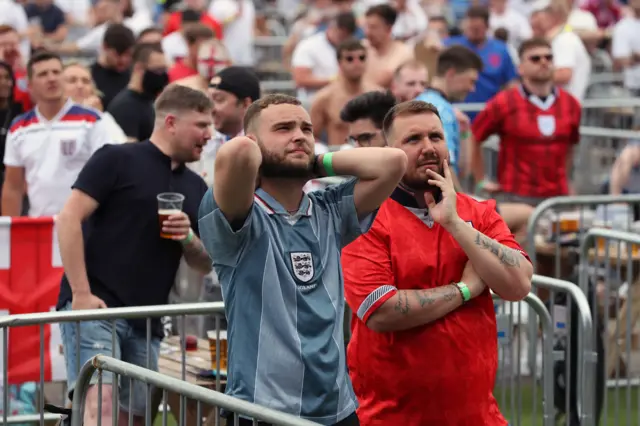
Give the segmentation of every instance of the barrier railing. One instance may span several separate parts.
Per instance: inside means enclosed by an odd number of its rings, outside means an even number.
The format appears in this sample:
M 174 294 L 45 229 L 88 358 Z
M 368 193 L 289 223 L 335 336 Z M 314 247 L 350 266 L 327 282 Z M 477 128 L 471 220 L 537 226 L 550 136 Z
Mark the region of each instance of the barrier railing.
M 87 321 L 108 321 L 111 329 L 111 356 L 116 358 L 120 354 L 117 343 L 121 337 L 117 329 L 118 320 L 145 320 L 144 331 L 139 332 L 146 337 L 146 366 L 150 368 L 151 356 L 152 328 L 157 325 L 152 324 L 151 318 L 179 317 L 180 336 L 185 337 L 185 317 L 195 315 L 215 315 L 216 330 L 212 330 L 211 342 L 201 342 L 195 349 L 193 356 L 187 354 L 187 339 L 176 336 L 165 338 L 158 351 L 160 357 L 165 361 L 167 372 L 182 380 L 196 380 L 221 390 L 221 374 L 208 374 L 201 380 L 199 374 L 209 371 L 221 372 L 221 357 L 226 357 L 226 350 L 222 349 L 220 324 L 224 316 L 224 303 L 218 302 L 173 305 L 167 305 L 54 312 L 13 315 L 0 318 L 0 330 L 2 338 L 3 389 L 7 389 L 10 383 L 9 356 L 9 331 L 18 327 L 37 326 L 39 338 L 39 384 L 40 388 L 38 407 L 40 412 L 39 421 L 42 426 L 45 420 L 44 407 L 44 383 L 51 380 L 45 380 L 45 371 L 50 371 L 54 366 L 45 367 L 46 357 L 45 342 L 51 340 L 51 336 L 45 336 L 45 326 L 60 323 L 75 323 L 75 343 L 76 367 L 80 370 L 80 347 L 81 323 Z M 147 388 L 146 397 L 147 401 L 145 416 L 152 417 L 151 391 Z M 2 416 L 3 424 L 19 422 L 8 415 L 8 410 L 4 408 Z M 181 397 L 179 405 L 181 418 L 186 416 L 186 403 Z M 3 407 L 9 407 L 9 392 L 3 392 Z M 66 365 L 56 365 L 62 372 L 58 371 L 58 376 L 66 377 Z M 118 387 L 114 385 L 113 400 L 118 401 Z M 187 371 L 187 360 L 197 365 Z M 113 403 L 114 413 L 117 416 L 118 403 Z M 210 359 L 215 355 L 215 365 Z M 57 341 L 62 341 L 58 336 Z
M 536 295 L 531 293 L 521 302 L 506 302 L 493 293 L 494 307 L 496 311 L 497 331 L 499 350 L 498 378 L 496 384 L 494 395 L 504 416 L 515 426 L 523 424 L 538 424 L 538 412 L 542 411 L 542 426 L 554 426 L 554 401 L 552 364 L 553 366 L 553 326 L 551 317 L 544 304 Z M 520 334 L 512 332 L 521 321 L 522 310 L 518 308 L 521 303 L 526 303 L 532 310 L 536 312 L 541 321 L 543 353 L 541 377 L 542 381 L 542 407 L 538 402 L 538 388 L 537 384 L 538 372 L 534 372 L 532 382 L 528 383 L 524 382 L 520 364 L 521 353 Z M 531 389 L 531 401 L 524 401 L 523 394 Z M 522 422 L 525 415 L 527 416 L 526 422 Z
M 138 380 L 150 386 L 152 385 L 163 390 L 164 397 L 168 391 L 175 392 L 186 398 L 197 401 L 197 412 L 202 413 L 202 403 L 229 411 L 234 414 L 232 424 L 237 424 L 239 416 L 243 416 L 277 425 L 288 426 L 318 426 L 319 424 L 228 396 L 216 391 L 210 390 L 137 366 L 106 356 L 96 356 L 83 365 L 79 375 L 72 403 L 72 417 L 71 426 L 82 426 L 85 406 L 85 398 L 93 376 L 97 370 L 100 379 L 103 371 L 112 373 L 117 377 L 126 377 L 132 380 Z M 203 416 L 198 414 L 196 424 L 201 426 Z M 101 412 L 101 398 L 99 394 L 97 413 Z M 163 424 L 167 424 L 166 413 L 163 413 Z M 218 425 L 220 420 L 217 416 L 214 423 Z M 181 418 L 180 425 L 185 425 Z M 128 425 L 132 425 L 131 417 Z M 101 389 L 100 382 L 97 389 Z
M 595 307 L 598 315 L 594 315 L 594 332 L 602 335 L 602 361 L 598 366 L 602 394 L 597 401 L 598 410 L 607 416 L 617 419 L 622 423 L 635 423 L 639 417 L 640 403 L 638 397 L 640 381 L 640 369 L 637 362 L 640 357 L 640 344 L 637 326 L 640 315 L 640 279 L 639 275 L 640 253 L 640 234 L 607 229 L 595 228 L 589 230 L 581 241 L 580 250 L 580 286 L 584 293 L 592 295 L 591 305 Z M 605 383 L 607 389 L 614 389 L 605 392 Z M 590 291 L 593 286 L 597 291 Z

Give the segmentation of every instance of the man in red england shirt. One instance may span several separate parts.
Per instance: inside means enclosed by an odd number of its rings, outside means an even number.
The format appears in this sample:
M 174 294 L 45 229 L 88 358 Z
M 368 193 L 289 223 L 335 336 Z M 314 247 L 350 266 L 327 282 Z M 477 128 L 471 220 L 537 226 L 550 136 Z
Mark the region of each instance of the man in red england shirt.
M 474 141 L 472 152 L 472 168 L 478 188 L 493 194 L 501 201 L 520 202 L 534 206 L 546 198 L 573 193 L 569 180 L 572 164 L 574 146 L 579 142 L 579 132 L 581 109 L 579 102 L 569 93 L 553 85 L 553 56 L 550 43 L 543 39 L 532 39 L 523 42 L 519 49 L 521 85 L 504 90 L 490 100 L 473 122 L 472 129 Z M 498 162 L 498 184 L 484 180 L 484 164 L 480 144 L 493 134 L 500 136 L 500 148 Z
M 456 194 L 447 162 L 448 154 L 442 123 L 434 105 L 419 101 L 410 101 L 395 106 L 385 117 L 383 131 L 389 145 L 403 150 L 407 156 L 408 166 L 400 185 L 381 207 L 370 231 L 342 250 L 346 300 L 354 313 L 347 359 L 355 392 L 360 404 L 358 415 L 363 426 L 390 425 L 417 426 L 431 425 L 446 426 L 502 426 L 507 425 L 492 394 L 497 367 L 496 318 L 488 286 L 506 300 L 521 300 L 530 290 L 532 266 L 496 211 L 494 201 L 479 202 L 463 194 Z

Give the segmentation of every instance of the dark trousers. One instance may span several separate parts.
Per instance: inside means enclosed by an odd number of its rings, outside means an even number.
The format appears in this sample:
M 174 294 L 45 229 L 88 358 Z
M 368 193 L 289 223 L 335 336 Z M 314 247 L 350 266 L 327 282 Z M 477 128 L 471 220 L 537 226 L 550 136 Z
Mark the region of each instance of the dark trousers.
M 349 416 L 341 421 L 335 424 L 334 426 L 360 426 L 359 420 L 355 412 Z M 238 426 L 253 426 L 254 424 L 252 420 L 245 419 L 243 418 L 239 418 Z M 235 425 L 233 417 L 233 413 L 227 413 L 225 416 L 227 420 L 227 426 L 233 426 Z M 271 424 L 263 422 L 258 422 L 257 425 L 260 426 L 272 426 Z

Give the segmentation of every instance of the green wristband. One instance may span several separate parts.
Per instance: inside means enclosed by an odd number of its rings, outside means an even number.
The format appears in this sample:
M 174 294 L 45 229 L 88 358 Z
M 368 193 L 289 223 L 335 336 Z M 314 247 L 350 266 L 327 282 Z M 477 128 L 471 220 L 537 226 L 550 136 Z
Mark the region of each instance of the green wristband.
M 456 284 L 456 286 L 462 295 L 463 301 L 464 303 L 468 302 L 471 298 L 471 294 L 469 289 L 465 283 L 461 282 L 460 282 Z
M 179 241 L 183 244 L 181 245 L 186 245 L 190 243 L 193 239 L 194 237 L 194 233 L 192 229 L 189 229 L 189 231 L 186 237 L 182 240 Z
M 476 190 L 479 191 L 483 190 L 485 185 L 485 180 L 480 180 L 476 185 Z
M 330 153 L 325 153 L 323 156 L 322 163 L 323 161 L 323 167 L 327 176 L 335 176 L 335 173 L 333 169 L 332 163 L 332 159 L 333 153 L 329 152 Z

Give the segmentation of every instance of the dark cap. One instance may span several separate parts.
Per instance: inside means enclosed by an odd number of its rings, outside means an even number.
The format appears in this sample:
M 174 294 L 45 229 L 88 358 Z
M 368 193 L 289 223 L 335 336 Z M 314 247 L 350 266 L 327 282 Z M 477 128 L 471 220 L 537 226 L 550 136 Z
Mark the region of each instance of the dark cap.
M 209 87 L 214 88 L 234 94 L 240 100 L 250 98 L 252 102 L 260 98 L 260 82 L 256 74 L 250 68 L 239 66 L 229 66 L 220 71 L 210 80 Z

